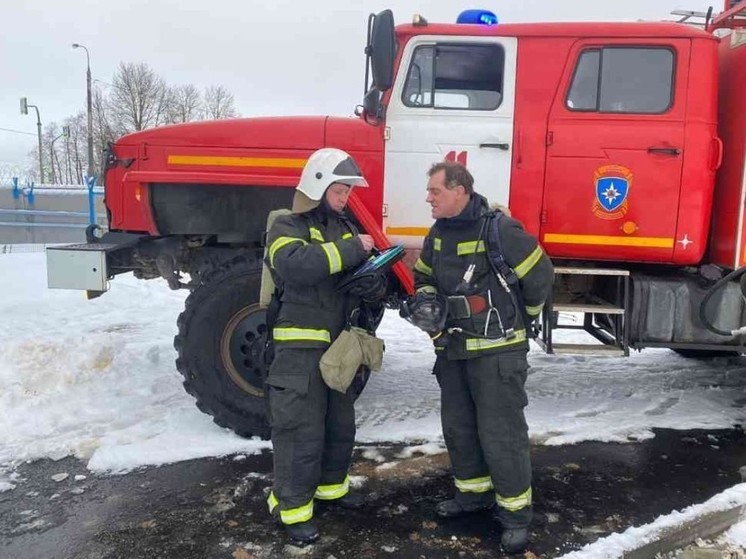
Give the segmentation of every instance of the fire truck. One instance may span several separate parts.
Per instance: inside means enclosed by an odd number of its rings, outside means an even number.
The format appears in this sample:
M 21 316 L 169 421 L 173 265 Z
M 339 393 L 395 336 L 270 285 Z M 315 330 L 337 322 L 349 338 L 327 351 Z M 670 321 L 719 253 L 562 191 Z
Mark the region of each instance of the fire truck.
M 721 14 L 706 13 L 701 25 L 673 22 L 502 24 L 489 12 L 470 9 L 454 23 L 434 24 L 417 15 L 412 23 L 395 27 L 391 10 L 370 16 L 368 22 L 364 100 L 352 117 L 249 118 L 166 126 L 123 136 L 106 153 L 105 186 L 108 232 L 90 227 L 85 244 L 48 249 L 49 287 L 85 289 L 91 297 L 103 294 L 113 276 L 131 271 L 141 279 L 164 278 L 170 288 L 190 290 L 178 322 L 176 366 L 200 409 L 241 435 L 267 436 L 263 383 L 267 371 L 265 309 L 260 296 L 267 217 L 271 210 L 288 207 L 307 156 L 323 146 L 344 149 L 357 161 L 371 187 L 352 191 L 348 210 L 361 229 L 374 237 L 378 249 L 404 243 L 408 257 L 394 266 L 393 299 L 413 292 L 411 267 L 432 221 L 425 199 L 426 172 L 433 163 L 448 158 L 468 165 L 479 193 L 509 209 L 540 242 L 555 264 L 555 287 L 542 315 L 537 341 L 548 353 L 587 353 L 618 356 L 647 347 L 668 348 L 690 357 L 745 351 L 738 333 L 746 320 L 740 283 L 746 258 L 745 203 L 746 111 L 742 110 L 746 78 L 746 2 L 727 1 Z M 594 343 L 559 343 L 558 328 L 581 328 Z

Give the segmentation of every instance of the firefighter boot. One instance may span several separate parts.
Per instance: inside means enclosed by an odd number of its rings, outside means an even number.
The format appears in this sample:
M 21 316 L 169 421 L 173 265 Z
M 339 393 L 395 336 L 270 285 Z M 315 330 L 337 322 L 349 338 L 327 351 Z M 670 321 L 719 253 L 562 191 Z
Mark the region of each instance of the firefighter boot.
M 366 505 L 366 499 L 362 494 L 358 493 L 349 492 L 342 497 L 331 502 L 331 504 L 334 504 L 346 509 L 359 509 Z
M 361 494 L 350 491 L 342 497 L 335 499 L 320 499 L 316 500 L 316 503 L 322 506 L 337 506 L 341 508 L 354 510 L 355 509 L 359 509 L 365 506 L 366 502 L 366 498 Z
M 522 528 L 509 528 L 504 530 L 501 536 L 501 545 L 505 553 L 512 554 L 521 553 L 525 551 L 528 543 L 528 529 L 524 527 Z
M 319 537 L 319 531 L 315 524 L 310 519 L 308 521 L 284 525 L 289 538 L 289 542 L 294 545 L 301 547 L 315 542 Z
M 455 498 L 439 502 L 436 506 L 435 509 L 436 514 L 442 518 L 453 518 L 476 512 L 483 511 L 491 509 L 495 502 L 484 502 L 462 503 Z

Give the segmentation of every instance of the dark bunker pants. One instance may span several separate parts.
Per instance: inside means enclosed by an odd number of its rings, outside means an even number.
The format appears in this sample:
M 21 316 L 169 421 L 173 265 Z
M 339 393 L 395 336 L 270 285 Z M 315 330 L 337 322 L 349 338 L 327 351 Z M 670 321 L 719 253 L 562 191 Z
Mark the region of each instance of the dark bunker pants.
M 313 515 L 313 499 L 332 500 L 343 497 L 349 490 L 348 470 L 350 465 L 355 436 L 354 400 L 351 396 L 328 389 L 321 376 L 318 364 L 325 349 L 278 348 L 267 379 L 269 394 L 269 412 L 274 460 L 274 484 L 268 500 L 271 513 L 278 507 L 283 524 L 292 524 L 309 520 Z
M 497 501 L 498 517 L 504 528 L 526 527 L 532 518 L 531 468 L 529 452 L 528 428 L 524 414 L 527 398 L 525 387 L 528 365 L 525 349 L 492 354 L 465 360 L 448 360 L 443 357 L 437 358 L 434 370 L 441 389 L 441 415 L 444 437 L 452 465 L 457 490 L 456 499 L 466 510 L 486 507 Z

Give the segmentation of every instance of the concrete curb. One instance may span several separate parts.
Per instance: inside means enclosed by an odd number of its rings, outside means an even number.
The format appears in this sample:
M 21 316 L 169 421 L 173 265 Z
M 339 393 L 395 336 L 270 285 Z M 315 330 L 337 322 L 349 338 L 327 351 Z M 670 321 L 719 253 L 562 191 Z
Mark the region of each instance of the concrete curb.
M 710 539 L 724 532 L 733 525 L 746 519 L 746 505 L 740 505 L 725 510 L 711 512 L 686 522 L 677 527 L 663 530 L 656 540 L 634 550 L 623 553 L 623 559 L 648 559 L 686 547 L 699 539 Z

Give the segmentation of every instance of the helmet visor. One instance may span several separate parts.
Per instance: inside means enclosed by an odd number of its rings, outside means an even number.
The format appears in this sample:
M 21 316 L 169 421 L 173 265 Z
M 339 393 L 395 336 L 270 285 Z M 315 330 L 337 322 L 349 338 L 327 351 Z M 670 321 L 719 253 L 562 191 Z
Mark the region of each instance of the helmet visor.
M 338 163 L 334 169 L 332 175 L 332 182 L 336 182 L 348 185 L 349 186 L 357 186 L 368 187 L 368 184 L 359 168 L 352 158 L 348 157 Z

